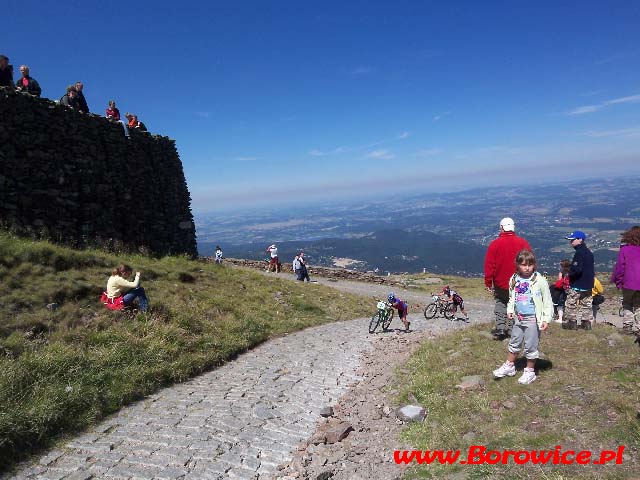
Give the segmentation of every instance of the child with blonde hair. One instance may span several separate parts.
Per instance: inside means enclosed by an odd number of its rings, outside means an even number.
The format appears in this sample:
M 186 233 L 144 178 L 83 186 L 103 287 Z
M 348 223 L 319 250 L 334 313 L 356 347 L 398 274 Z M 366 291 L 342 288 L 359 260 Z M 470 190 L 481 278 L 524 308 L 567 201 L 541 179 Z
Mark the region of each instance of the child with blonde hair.
M 546 330 L 553 316 L 553 305 L 548 284 L 544 276 L 536 271 L 536 260 L 534 254 L 528 250 L 522 250 L 516 254 L 516 272 L 509 281 L 509 300 L 507 306 L 507 316 L 514 322 L 508 347 L 508 353 L 506 362 L 492 373 L 496 379 L 515 375 L 515 362 L 516 356 L 522 349 L 523 342 L 527 365 L 522 375 L 517 382 L 521 384 L 529 384 L 536 380 L 535 367 L 536 360 L 539 356 L 538 350 L 540 331 Z

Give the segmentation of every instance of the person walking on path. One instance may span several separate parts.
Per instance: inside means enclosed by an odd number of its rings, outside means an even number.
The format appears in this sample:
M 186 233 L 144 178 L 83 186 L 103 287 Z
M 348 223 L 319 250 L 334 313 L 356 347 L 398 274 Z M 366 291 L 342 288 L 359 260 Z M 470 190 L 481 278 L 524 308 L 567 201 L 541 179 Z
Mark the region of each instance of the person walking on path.
M 545 331 L 553 317 L 553 305 L 548 284 L 544 276 L 536 272 L 536 258 L 530 250 L 523 250 L 517 253 L 515 261 L 517 271 L 509 281 L 509 299 L 507 309 L 507 316 L 514 321 L 506 362 L 493 372 L 495 378 L 501 378 L 515 375 L 515 363 L 516 355 L 521 351 L 523 342 L 527 365 L 522 375 L 517 382 L 521 384 L 529 384 L 536 380 L 535 364 L 539 354 L 538 350 L 540 331 Z
M 611 278 L 611 282 L 615 284 L 617 288 L 622 290 L 623 318 L 623 330 L 628 333 L 640 333 L 640 316 L 637 312 L 640 307 L 640 226 L 634 226 L 622 234 L 621 244 L 617 260 Z
M 494 295 L 495 303 L 494 313 L 495 317 L 495 328 L 492 332 L 495 340 L 502 340 L 509 335 L 509 324 L 507 316 L 507 305 L 509 298 L 509 280 L 515 272 L 515 255 L 522 250 L 532 250 L 527 240 L 515 234 L 515 225 L 513 219 L 506 217 L 501 220 L 499 237 L 489 244 L 485 258 L 484 267 L 484 278 L 486 290 Z
M 216 246 L 215 255 L 215 263 L 221 265 L 223 260 L 223 254 L 222 250 L 220 246 Z
M 306 280 L 307 282 L 311 282 L 308 272 L 306 260 L 304 256 L 304 252 L 300 252 L 299 256 L 300 268 L 301 272 L 300 273 L 300 280 L 302 281 Z
M 272 243 L 272 245 L 268 247 L 266 251 L 270 254 L 270 258 L 268 266 L 268 271 L 271 271 L 272 265 L 276 273 L 279 273 L 279 267 L 278 250 L 276 245 Z
M 591 251 L 587 247 L 585 243 L 586 239 L 586 234 L 580 230 L 576 230 L 564 238 L 570 241 L 572 246 L 575 250 L 569 272 L 569 279 L 570 285 L 565 303 L 565 307 L 562 326 L 563 329 L 575 330 L 579 327 L 587 330 L 591 330 L 593 313 L 592 308 L 592 292 L 595 276 L 594 257 Z

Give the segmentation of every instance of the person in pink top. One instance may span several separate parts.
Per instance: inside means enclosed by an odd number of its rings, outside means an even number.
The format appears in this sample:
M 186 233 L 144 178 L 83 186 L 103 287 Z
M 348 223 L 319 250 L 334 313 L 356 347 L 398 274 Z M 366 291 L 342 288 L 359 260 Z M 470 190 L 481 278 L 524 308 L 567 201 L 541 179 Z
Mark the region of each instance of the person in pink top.
M 611 282 L 615 284 L 617 288 L 622 290 L 623 297 L 622 301 L 624 318 L 623 329 L 626 333 L 640 333 L 640 226 L 634 226 L 623 233 L 618 257 L 611 278 Z
M 501 220 L 499 236 L 489 244 L 485 258 L 484 267 L 484 276 L 485 286 L 488 292 L 492 293 L 495 299 L 495 306 L 494 310 L 496 326 L 492 332 L 495 340 L 501 340 L 509 336 L 510 327 L 507 316 L 507 304 L 509 300 L 509 280 L 516 270 L 515 263 L 516 254 L 522 250 L 532 250 L 527 240 L 516 235 L 514 222 L 512 218 L 506 217 Z

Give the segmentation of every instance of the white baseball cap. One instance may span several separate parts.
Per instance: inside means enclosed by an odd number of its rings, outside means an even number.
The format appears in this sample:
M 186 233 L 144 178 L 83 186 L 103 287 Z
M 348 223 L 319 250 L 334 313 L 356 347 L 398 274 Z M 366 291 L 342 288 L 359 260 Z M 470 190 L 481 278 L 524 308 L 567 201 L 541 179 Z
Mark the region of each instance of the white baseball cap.
M 513 219 L 509 217 L 504 217 L 500 222 L 500 227 L 506 232 L 514 231 L 515 229 L 515 225 Z

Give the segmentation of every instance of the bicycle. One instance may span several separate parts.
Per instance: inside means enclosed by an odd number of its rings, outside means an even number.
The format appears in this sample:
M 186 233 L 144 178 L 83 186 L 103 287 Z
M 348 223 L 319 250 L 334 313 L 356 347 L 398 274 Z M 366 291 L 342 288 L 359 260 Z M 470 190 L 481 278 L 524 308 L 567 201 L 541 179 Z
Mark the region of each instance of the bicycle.
M 386 302 L 382 301 L 378 301 L 377 306 L 377 310 L 371 319 L 369 326 L 369 333 L 373 334 L 377 328 L 379 324 L 383 324 L 382 325 L 383 332 L 387 330 L 392 320 L 394 315 L 394 311 L 392 307 Z
M 432 295 L 432 302 L 425 307 L 424 311 L 424 315 L 426 319 L 431 319 L 435 317 L 438 313 L 442 315 L 447 319 L 450 320 L 454 318 L 456 312 L 456 308 L 453 302 L 443 299 L 437 295 Z

